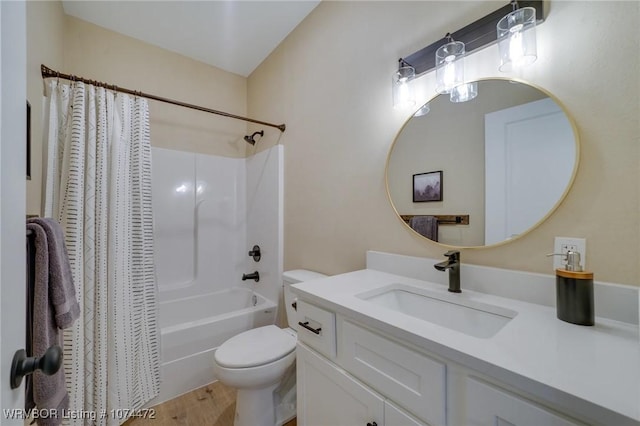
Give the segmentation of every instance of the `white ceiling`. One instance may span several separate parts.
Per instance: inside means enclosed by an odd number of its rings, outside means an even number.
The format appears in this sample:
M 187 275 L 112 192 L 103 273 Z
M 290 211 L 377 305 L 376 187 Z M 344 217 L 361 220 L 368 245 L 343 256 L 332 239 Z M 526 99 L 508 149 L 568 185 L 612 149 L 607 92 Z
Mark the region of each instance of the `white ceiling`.
M 320 0 L 258 1 L 118 1 L 77 1 L 67 0 L 62 2 L 65 13 L 111 30 L 175 52 L 233 73 L 247 77 L 308 14 L 319 4 Z

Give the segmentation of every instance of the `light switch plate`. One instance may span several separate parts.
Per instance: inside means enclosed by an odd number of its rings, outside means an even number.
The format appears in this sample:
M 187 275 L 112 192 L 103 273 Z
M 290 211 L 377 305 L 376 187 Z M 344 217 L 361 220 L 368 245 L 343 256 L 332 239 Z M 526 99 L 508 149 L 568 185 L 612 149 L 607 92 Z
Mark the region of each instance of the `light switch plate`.
M 581 265 L 586 270 L 586 238 L 562 237 L 555 237 L 554 248 L 554 253 L 561 253 L 565 255 L 569 250 L 580 253 Z M 565 256 L 554 256 L 554 271 L 558 268 L 563 268 L 566 263 Z

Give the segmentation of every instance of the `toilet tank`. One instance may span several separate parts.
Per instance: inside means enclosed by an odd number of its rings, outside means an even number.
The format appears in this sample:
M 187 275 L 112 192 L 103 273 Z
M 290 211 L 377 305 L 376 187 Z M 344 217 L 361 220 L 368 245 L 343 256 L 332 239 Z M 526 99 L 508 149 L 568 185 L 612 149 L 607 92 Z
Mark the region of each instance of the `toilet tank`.
M 327 275 L 312 271 L 300 269 L 294 270 L 284 272 L 283 275 L 284 298 L 288 323 L 291 328 L 297 331 L 299 327 L 296 320 L 296 312 L 292 305 L 296 299 L 290 288 L 292 284 L 328 277 Z

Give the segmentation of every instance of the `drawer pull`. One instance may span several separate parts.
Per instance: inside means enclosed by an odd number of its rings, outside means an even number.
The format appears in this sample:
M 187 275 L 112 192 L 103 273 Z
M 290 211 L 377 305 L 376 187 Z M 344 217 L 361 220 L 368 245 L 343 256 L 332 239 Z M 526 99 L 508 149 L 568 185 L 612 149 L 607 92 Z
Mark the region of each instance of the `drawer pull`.
M 377 424 L 374 420 L 374 422 L 368 422 L 366 426 L 377 426 Z
M 308 330 L 316 334 L 316 335 L 320 335 L 321 330 L 321 326 L 316 329 L 313 328 L 308 325 L 310 323 L 307 321 L 305 322 L 299 322 L 298 324 Z

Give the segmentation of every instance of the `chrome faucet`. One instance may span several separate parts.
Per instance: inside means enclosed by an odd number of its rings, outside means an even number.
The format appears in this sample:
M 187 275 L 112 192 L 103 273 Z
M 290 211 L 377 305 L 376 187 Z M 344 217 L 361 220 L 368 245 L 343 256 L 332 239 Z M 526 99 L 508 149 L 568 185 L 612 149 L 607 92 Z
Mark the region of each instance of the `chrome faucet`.
M 443 255 L 449 258 L 445 261 L 435 264 L 434 266 L 437 270 L 442 271 L 449 270 L 449 285 L 448 292 L 461 293 L 460 284 L 460 252 L 456 250 L 450 250 Z

